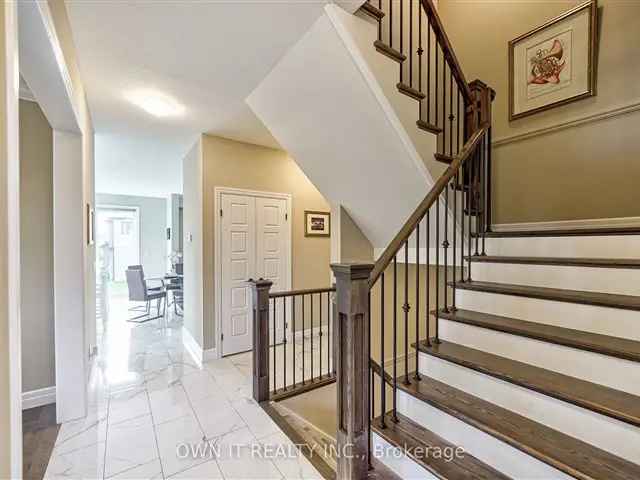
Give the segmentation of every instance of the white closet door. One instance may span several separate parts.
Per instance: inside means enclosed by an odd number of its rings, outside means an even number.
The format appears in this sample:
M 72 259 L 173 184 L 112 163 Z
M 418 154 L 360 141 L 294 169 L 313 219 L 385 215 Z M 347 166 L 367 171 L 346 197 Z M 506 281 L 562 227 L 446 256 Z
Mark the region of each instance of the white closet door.
M 222 330 L 224 337 L 222 344 L 222 355 L 227 355 L 252 349 L 252 310 L 251 291 L 246 282 L 250 278 L 255 277 L 256 249 L 256 213 L 255 208 L 256 202 L 254 197 L 242 195 L 222 194 L 222 212 L 221 225 L 222 239 L 220 252 L 222 270 L 221 274 L 222 286 Z
M 257 248 L 256 259 L 257 276 L 273 282 L 271 289 L 272 293 L 289 289 L 288 280 L 288 271 L 289 237 L 287 223 L 287 201 L 283 199 L 258 197 L 256 201 L 257 231 Z M 289 308 L 289 302 L 285 302 L 281 299 L 276 299 L 275 322 L 275 332 L 272 323 L 269 328 L 271 344 L 282 342 L 286 331 L 284 313 L 287 308 L 287 319 L 290 319 Z M 271 317 L 273 320 L 273 304 L 271 304 Z

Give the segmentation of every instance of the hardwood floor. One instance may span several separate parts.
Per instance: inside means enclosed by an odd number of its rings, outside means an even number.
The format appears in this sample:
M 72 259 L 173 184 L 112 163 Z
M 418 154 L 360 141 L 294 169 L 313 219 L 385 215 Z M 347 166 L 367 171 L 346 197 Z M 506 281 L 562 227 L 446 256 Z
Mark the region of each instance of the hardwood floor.
M 56 411 L 55 404 L 45 405 L 45 406 L 28 409 L 23 411 L 23 478 L 26 480 L 43 480 L 50 457 L 53 450 L 60 426 L 56 424 Z

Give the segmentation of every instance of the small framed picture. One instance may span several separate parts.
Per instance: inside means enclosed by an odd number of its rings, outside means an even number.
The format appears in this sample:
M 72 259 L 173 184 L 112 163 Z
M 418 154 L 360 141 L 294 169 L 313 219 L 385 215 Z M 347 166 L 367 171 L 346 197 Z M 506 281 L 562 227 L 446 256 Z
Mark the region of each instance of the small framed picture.
M 87 217 L 87 245 L 93 245 L 95 241 L 95 211 L 93 207 L 89 204 L 86 205 Z
M 330 212 L 309 211 L 305 211 L 305 237 L 330 237 Z
M 510 120 L 514 120 L 575 101 L 595 95 L 596 73 L 597 0 L 588 0 L 537 28 L 509 42 L 509 72 Z

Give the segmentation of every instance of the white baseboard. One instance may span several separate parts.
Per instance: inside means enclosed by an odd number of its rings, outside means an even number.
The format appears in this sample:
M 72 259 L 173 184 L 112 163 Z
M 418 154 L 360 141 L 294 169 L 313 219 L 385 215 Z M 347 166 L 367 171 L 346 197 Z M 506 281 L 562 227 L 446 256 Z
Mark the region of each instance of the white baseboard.
M 204 352 L 202 348 L 199 343 L 195 340 L 191 334 L 188 329 L 183 326 L 182 329 L 182 339 L 185 349 L 190 355 L 198 367 L 202 369 L 203 367 Z
M 204 350 L 203 355 L 203 362 L 205 362 L 213 360 L 218 359 L 218 353 L 216 348 L 214 348 L 210 349 Z
M 583 219 L 579 220 L 568 220 L 541 222 L 513 223 L 497 224 L 491 224 L 492 231 L 497 232 L 514 232 L 525 231 L 572 230 L 599 228 L 619 228 L 640 227 L 640 217 L 619 217 L 617 218 Z
M 22 410 L 38 407 L 50 404 L 56 403 L 56 386 L 39 389 L 25 392 L 22 393 Z

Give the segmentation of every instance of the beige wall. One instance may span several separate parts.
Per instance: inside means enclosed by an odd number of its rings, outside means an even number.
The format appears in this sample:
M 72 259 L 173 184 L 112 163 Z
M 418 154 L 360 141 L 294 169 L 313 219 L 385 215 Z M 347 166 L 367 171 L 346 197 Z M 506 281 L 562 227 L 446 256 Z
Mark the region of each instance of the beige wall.
M 328 286 L 330 281 L 330 238 L 308 238 L 304 236 L 304 210 L 330 211 L 329 205 L 292 159 L 283 151 L 234 141 L 207 135 L 203 135 L 203 143 L 204 189 L 203 193 L 204 217 L 204 330 L 205 348 L 213 348 L 215 344 L 214 320 L 215 316 L 214 255 L 214 228 L 216 217 L 214 210 L 214 188 L 220 186 L 292 194 L 292 288 L 296 289 Z M 187 208 L 185 203 L 185 218 Z
M 54 386 L 55 379 L 54 309 L 53 288 L 53 140 L 52 129 L 37 103 L 20 100 L 20 140 L 21 270 L 22 370 L 22 391 L 29 391 Z
M 494 223 L 503 223 L 640 216 L 640 195 L 634 179 L 640 178 L 640 164 L 635 160 L 640 153 L 640 144 L 633 137 L 640 119 L 639 112 L 498 146 L 494 152 Z M 491 1 L 441 0 L 439 9 L 448 34 L 468 79 L 480 78 L 498 91 L 494 106 L 494 141 L 538 130 L 621 107 L 640 104 L 640 57 L 637 53 L 640 1 L 599 0 L 600 30 L 600 44 L 598 50 L 597 96 L 511 122 L 508 121 L 508 41 L 532 29 L 582 1 L 580 0 L 553 1 L 525 0 Z
M 340 218 L 340 262 L 373 262 L 374 252 L 373 246 L 357 225 L 352 219 L 344 208 L 341 207 Z
M 200 136 L 183 160 L 183 206 L 184 210 L 183 225 L 184 299 L 184 326 L 199 344 L 203 345 L 203 214 L 203 184 L 202 141 Z

